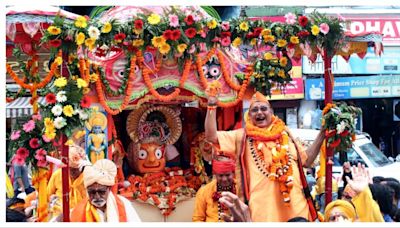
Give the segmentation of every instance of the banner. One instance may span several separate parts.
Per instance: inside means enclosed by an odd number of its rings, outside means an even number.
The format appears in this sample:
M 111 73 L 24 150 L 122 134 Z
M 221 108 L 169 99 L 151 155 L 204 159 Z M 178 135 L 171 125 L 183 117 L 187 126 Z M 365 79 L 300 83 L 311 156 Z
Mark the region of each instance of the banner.
M 381 76 L 359 77 L 337 77 L 334 79 L 333 98 L 335 100 L 351 99 L 372 98 L 397 97 L 400 97 L 400 75 L 396 75 L 392 76 Z M 306 88 L 305 97 L 306 100 L 324 100 L 325 96 L 324 79 L 319 78 L 317 79 L 307 79 L 305 85 Z

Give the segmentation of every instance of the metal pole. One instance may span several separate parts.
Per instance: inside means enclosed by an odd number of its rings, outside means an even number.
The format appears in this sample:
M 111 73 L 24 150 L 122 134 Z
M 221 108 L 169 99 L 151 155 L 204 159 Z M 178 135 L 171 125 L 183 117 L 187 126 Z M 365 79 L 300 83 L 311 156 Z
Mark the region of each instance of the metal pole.
M 67 138 L 65 135 L 62 135 L 60 140 L 61 142 L 61 149 L 62 155 L 61 153 L 62 162 L 67 165 L 66 166 L 62 168 L 62 200 L 63 206 L 62 204 L 63 212 L 63 222 L 69 222 L 70 220 L 69 196 L 69 146 L 65 145 Z

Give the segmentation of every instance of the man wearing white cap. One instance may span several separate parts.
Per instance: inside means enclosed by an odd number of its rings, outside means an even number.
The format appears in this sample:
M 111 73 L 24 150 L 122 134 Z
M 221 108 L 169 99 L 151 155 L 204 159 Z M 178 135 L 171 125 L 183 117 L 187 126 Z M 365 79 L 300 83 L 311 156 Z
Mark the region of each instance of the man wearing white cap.
M 112 193 L 111 188 L 115 183 L 115 179 L 117 172 L 117 166 L 110 160 L 106 159 L 102 159 L 97 161 L 94 165 L 85 167 L 83 174 L 84 185 L 88 194 L 88 200 L 85 200 L 78 204 L 71 212 L 71 221 L 74 222 L 140 222 L 140 218 L 133 207 L 130 201 L 123 197 Z

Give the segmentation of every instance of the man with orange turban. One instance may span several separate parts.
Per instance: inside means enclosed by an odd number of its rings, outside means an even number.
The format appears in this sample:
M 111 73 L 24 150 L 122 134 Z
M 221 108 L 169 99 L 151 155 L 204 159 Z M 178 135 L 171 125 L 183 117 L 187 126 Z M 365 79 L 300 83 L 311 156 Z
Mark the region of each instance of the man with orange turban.
M 323 129 L 319 134 L 314 142 L 307 151 L 294 140 L 284 122 L 278 117 L 273 114 L 272 108 L 266 97 L 257 91 L 252 97 L 249 109 L 245 114 L 245 128 L 229 131 L 217 131 L 216 114 L 216 108 L 218 100 L 215 95 L 208 93 L 208 109 L 205 122 L 205 130 L 206 140 L 219 147 L 221 151 L 232 151 L 236 157 L 236 186 L 238 199 L 231 199 L 232 194 L 226 194 L 226 199 L 229 203 L 240 199 L 244 205 L 248 204 L 248 208 L 240 206 L 240 202 L 232 203 L 230 209 L 234 217 L 234 221 L 242 221 L 236 215 L 250 213 L 251 217 L 247 221 L 268 222 L 285 222 L 294 217 L 304 217 L 312 221 L 316 219 L 316 212 L 308 192 L 303 192 L 307 185 L 302 166 L 310 166 L 318 154 L 324 138 Z M 243 218 L 248 216 L 240 216 Z
M 111 160 L 105 159 L 100 159 L 92 166 L 85 167 L 83 174 L 83 179 L 84 185 L 88 194 L 88 199 L 83 200 L 71 211 L 71 221 L 74 222 L 139 222 L 140 218 L 133 207 L 130 201 L 123 197 L 111 192 L 111 188 L 115 183 L 115 178 L 117 174 L 117 167 Z
M 87 197 L 85 188 L 83 184 L 83 177 L 82 170 L 85 165 L 91 165 L 89 161 L 85 160 L 85 152 L 83 148 L 75 144 L 74 144 L 69 147 L 69 184 L 70 188 L 69 193 L 69 197 L 70 209 L 72 209 L 81 201 L 86 199 Z M 49 198 L 50 205 L 50 217 L 56 219 L 62 212 L 62 169 L 57 169 L 52 175 L 48 183 L 47 190 L 47 194 Z
M 196 198 L 194 212 L 192 218 L 192 222 L 223 222 L 223 215 L 229 213 L 228 208 L 226 208 L 218 201 L 221 196 L 221 192 L 226 191 L 235 192 L 234 179 L 235 166 L 235 162 L 228 158 L 220 156 L 216 158 L 212 161 L 212 171 L 216 178 L 206 185 L 200 188 L 196 194 Z
M 326 206 L 325 211 L 325 222 L 355 222 L 357 219 L 357 215 L 355 207 L 349 202 L 345 200 L 336 200 L 331 202 Z

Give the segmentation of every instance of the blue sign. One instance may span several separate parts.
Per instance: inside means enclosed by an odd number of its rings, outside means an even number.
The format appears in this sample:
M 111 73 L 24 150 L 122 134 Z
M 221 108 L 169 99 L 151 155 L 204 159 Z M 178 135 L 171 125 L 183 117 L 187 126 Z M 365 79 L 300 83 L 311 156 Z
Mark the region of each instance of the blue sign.
M 393 76 L 378 76 L 350 77 L 337 77 L 333 80 L 335 81 L 332 95 L 334 100 L 352 99 L 371 98 L 396 97 L 400 97 L 400 75 L 395 75 Z M 305 100 L 324 100 L 325 96 L 324 80 L 322 77 L 317 79 L 306 79 L 305 86 Z

